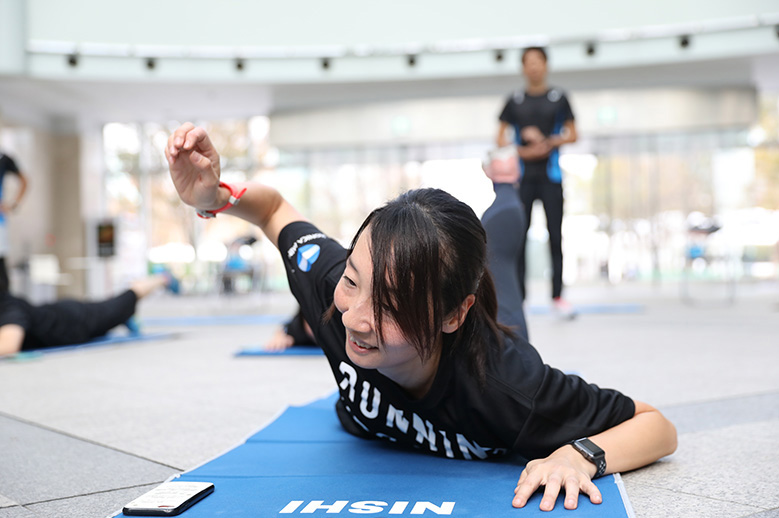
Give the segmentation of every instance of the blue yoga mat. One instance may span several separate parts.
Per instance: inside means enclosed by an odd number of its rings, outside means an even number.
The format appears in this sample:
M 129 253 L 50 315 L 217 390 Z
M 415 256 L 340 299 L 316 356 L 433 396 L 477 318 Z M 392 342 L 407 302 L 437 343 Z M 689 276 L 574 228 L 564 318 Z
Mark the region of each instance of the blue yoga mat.
M 241 350 L 236 353 L 235 356 L 323 356 L 323 350 L 317 346 L 311 345 L 302 345 L 300 346 L 293 346 L 280 351 L 268 351 L 261 347 L 248 347 Z
M 91 347 L 143 341 L 160 340 L 171 338 L 177 335 L 173 333 L 162 332 L 158 333 L 146 333 L 138 335 L 106 335 L 81 344 L 75 344 L 37 349 L 29 351 L 23 351 L 12 356 L 5 358 L 11 360 L 23 360 L 36 358 L 46 354 L 55 353 Z
M 561 496 L 553 512 L 543 512 L 538 509 L 542 495 L 538 492 L 522 511 L 510 506 L 514 488 L 522 468 L 517 458 L 499 462 L 452 460 L 401 449 L 387 442 L 358 439 L 342 430 L 333 407 L 336 395 L 302 407 L 290 407 L 278 418 L 239 447 L 179 477 L 180 481 L 207 481 L 215 484 L 215 492 L 185 512 L 187 518 L 215 517 L 354 516 L 364 514 L 379 516 L 450 516 L 466 518 L 539 517 L 565 516 L 611 518 L 632 516 L 632 509 L 622 488 L 621 478 L 617 475 L 601 477 L 595 481 L 603 496 L 603 504 L 592 505 L 586 496 L 580 496 L 579 508 L 575 512 L 564 510 Z
M 281 324 L 289 320 L 289 315 L 257 314 L 259 315 L 209 315 L 178 317 L 143 317 L 143 324 L 150 326 L 195 326 L 228 325 L 250 325 Z
M 578 314 L 634 314 L 644 312 L 644 306 L 640 304 L 574 304 L 573 306 Z M 534 305 L 529 308 L 528 313 L 532 315 L 544 315 L 553 313 L 551 306 L 539 305 Z

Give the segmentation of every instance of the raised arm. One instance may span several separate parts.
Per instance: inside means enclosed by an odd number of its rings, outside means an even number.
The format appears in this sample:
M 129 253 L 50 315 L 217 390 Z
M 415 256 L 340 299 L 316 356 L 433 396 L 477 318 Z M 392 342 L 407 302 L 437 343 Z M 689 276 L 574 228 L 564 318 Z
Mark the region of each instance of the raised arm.
M 658 410 L 645 403 L 636 401 L 634 417 L 610 429 L 589 438 L 604 451 L 607 465 L 605 473 L 613 473 L 640 468 L 674 452 L 677 445 L 676 428 Z M 547 457 L 529 462 L 520 477 L 513 502 L 514 507 L 523 507 L 532 494 L 541 486 L 546 486 L 540 506 L 542 510 L 551 510 L 560 491 L 565 491 L 565 509 L 577 508 L 579 491 L 588 494 L 592 503 L 600 503 L 603 497 L 591 480 L 596 472 L 596 466 L 585 458 L 570 445 L 564 445 Z
M 203 127 L 194 127 L 191 123 L 185 123 L 174 132 L 169 139 L 165 151 L 169 164 L 171 177 L 181 199 L 187 204 L 201 210 L 215 210 L 227 205 L 231 194 L 228 189 L 220 186 L 220 168 L 219 155 Z M 260 227 L 265 235 L 277 246 L 279 233 L 288 224 L 295 221 L 305 221 L 304 217 L 273 188 L 257 183 L 250 182 L 235 185 L 240 189 L 247 189 L 237 205 L 223 212 L 236 216 Z

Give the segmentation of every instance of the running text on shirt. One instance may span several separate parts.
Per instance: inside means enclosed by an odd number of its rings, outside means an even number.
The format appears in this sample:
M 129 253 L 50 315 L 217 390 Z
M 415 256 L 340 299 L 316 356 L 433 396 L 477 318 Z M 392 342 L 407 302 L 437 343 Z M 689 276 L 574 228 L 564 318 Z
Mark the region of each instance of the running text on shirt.
M 382 405 L 382 393 L 367 380 L 360 380 L 356 369 L 351 365 L 342 361 L 339 366 L 339 371 L 343 376 L 339 383 L 341 397 L 347 410 L 358 426 L 377 437 L 392 441 L 411 442 L 418 448 L 426 448 L 432 453 L 452 458 L 475 459 L 483 459 L 505 454 L 507 450 L 503 448 L 486 448 L 458 433 L 435 428 L 431 422 L 424 419 L 414 412 L 409 414 L 387 402 Z M 380 432 L 376 429 L 385 429 L 386 433 Z M 363 421 L 369 422 L 368 426 Z

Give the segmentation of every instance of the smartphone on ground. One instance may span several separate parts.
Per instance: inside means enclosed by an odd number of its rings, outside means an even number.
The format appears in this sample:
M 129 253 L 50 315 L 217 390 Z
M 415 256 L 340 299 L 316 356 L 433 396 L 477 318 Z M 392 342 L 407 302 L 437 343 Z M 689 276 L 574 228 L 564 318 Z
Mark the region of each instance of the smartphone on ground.
M 202 482 L 181 482 L 171 481 L 160 485 L 124 506 L 123 514 L 129 516 L 174 516 L 181 513 L 214 491 L 214 483 Z

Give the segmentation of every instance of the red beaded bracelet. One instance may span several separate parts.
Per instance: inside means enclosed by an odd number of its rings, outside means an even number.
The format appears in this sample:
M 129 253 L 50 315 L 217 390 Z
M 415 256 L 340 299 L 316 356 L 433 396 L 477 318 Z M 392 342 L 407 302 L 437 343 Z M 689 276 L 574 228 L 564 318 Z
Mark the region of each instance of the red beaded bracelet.
M 227 188 L 231 194 L 229 200 L 223 207 L 213 210 L 203 210 L 197 209 L 196 211 L 198 216 L 204 219 L 208 219 L 215 218 L 217 214 L 239 204 L 240 199 L 245 193 L 247 189 L 244 187 L 240 192 L 236 192 L 236 189 L 232 186 L 226 183 L 220 181 L 219 186 Z

